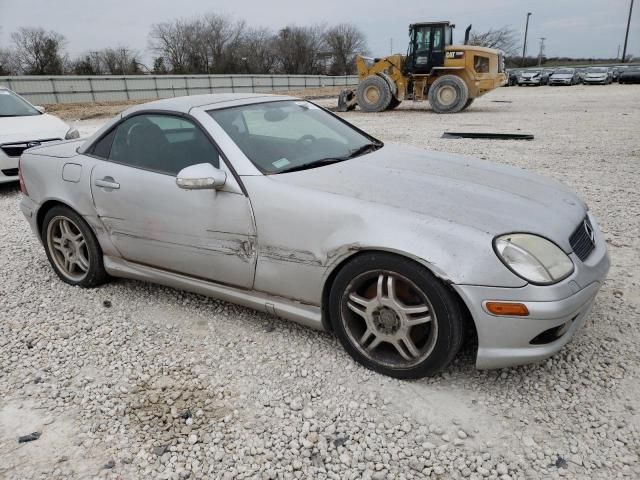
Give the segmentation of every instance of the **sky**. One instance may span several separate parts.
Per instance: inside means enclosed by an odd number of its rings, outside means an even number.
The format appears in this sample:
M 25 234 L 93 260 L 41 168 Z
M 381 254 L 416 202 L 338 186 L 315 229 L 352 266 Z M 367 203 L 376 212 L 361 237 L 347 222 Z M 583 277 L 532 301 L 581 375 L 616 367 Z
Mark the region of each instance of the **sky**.
M 376 56 L 389 55 L 392 44 L 394 53 L 407 51 L 408 25 L 415 22 L 449 20 L 457 25 L 453 40 L 462 43 L 466 26 L 473 23 L 473 30 L 482 31 L 507 25 L 519 31 L 522 43 L 526 13 L 533 12 L 530 18 L 527 53 L 537 55 L 540 37 L 545 37 L 545 52 L 547 56 L 591 57 L 615 57 L 623 45 L 630 0 L 445 0 L 441 1 L 325 0 L 318 1 L 290 0 L 244 0 L 237 2 L 212 0 L 0 0 L 0 47 L 10 46 L 11 32 L 22 26 L 38 26 L 61 33 L 67 38 L 67 51 L 73 57 L 88 51 L 109 47 L 125 46 L 138 50 L 147 61 L 152 55 L 148 48 L 148 32 L 152 24 L 179 18 L 197 17 L 209 11 L 246 20 L 251 26 L 263 26 L 276 30 L 288 24 L 306 24 L 351 22 L 358 26 L 366 36 L 370 54 Z M 627 52 L 640 56 L 640 2 L 635 2 Z

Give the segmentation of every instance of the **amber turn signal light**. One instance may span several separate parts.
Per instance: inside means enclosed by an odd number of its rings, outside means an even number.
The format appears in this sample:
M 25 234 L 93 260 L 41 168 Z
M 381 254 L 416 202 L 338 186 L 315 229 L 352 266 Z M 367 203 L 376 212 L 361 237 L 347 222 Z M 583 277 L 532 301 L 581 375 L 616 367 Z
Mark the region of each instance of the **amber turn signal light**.
M 494 315 L 505 316 L 528 316 L 529 312 L 525 304 L 519 303 L 497 302 L 486 302 L 485 306 L 488 312 Z

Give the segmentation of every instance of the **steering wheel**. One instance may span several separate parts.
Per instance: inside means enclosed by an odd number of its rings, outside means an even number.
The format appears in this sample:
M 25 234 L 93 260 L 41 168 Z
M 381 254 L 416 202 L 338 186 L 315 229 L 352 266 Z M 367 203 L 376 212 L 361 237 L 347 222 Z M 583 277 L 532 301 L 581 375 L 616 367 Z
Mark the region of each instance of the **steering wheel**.
M 296 141 L 300 145 L 307 147 L 311 145 L 317 140 L 314 136 L 309 134 L 305 134 Z

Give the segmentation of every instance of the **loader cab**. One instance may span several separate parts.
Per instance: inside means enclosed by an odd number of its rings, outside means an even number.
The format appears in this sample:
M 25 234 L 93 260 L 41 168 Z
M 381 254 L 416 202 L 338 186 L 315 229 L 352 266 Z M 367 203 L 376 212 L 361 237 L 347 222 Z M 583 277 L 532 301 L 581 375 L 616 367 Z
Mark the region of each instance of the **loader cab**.
M 452 44 L 453 30 L 455 25 L 445 22 L 429 22 L 425 23 L 417 23 L 409 26 L 410 43 L 405 64 L 405 74 L 429 74 L 434 67 L 440 67 L 444 65 L 445 57 L 445 47 Z

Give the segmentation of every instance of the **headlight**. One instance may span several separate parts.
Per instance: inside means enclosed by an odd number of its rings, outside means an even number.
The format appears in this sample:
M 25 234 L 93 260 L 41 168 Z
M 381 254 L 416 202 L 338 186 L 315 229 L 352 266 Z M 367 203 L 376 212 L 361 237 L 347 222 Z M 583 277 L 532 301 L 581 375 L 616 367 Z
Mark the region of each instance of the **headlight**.
M 573 263 L 566 253 L 562 251 L 559 247 L 550 241 L 537 235 L 521 233 L 501 235 L 494 240 L 495 251 L 504 264 L 517 275 L 530 282 L 537 284 L 552 284 L 558 282 L 571 274 L 574 269 Z
M 79 132 L 75 127 L 71 127 L 67 132 L 65 136 L 66 141 L 67 140 L 80 138 L 80 136 Z

